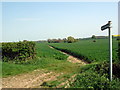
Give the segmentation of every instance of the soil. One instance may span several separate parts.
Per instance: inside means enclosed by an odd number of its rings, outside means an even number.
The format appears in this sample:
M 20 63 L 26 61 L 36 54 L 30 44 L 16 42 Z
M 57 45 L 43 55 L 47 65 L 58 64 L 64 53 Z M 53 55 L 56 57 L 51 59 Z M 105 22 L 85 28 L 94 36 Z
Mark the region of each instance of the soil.
M 56 77 L 57 77 L 61 74 L 63 73 L 59 73 L 49 72 L 48 71 L 41 69 L 43 70 L 38 69 L 36 70 L 35 70 L 31 72 L 18 75 L 5 78 L 2 79 L 2 88 L 34 88 L 39 86 L 44 82 L 45 82 L 56 79 Z

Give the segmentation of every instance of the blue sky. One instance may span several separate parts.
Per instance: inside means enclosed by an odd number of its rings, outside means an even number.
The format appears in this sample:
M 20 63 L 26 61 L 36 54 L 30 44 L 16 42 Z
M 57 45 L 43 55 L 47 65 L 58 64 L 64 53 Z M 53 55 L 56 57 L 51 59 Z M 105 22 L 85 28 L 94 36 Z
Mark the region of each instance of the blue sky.
M 118 21 L 118 27 L 119 25 L 118 29 L 118 33 L 120 36 L 120 2 L 119 0 L 118 7 L 118 16 L 119 14 L 118 18 L 119 16 Z
M 2 40 L 2 3 L 0 1 L 0 43 Z
M 110 19 L 112 22 L 112 27 L 113 25 L 112 32 L 114 34 L 118 34 L 118 3 L 116 2 L 3 2 L 2 5 L 2 14 L 3 24 L 2 41 L 11 41 L 30 40 L 45 40 L 49 38 L 64 38 L 70 36 L 77 38 L 91 37 L 93 35 L 108 35 L 108 30 L 102 31 L 100 29 L 101 25 L 103 25 L 107 23 Z

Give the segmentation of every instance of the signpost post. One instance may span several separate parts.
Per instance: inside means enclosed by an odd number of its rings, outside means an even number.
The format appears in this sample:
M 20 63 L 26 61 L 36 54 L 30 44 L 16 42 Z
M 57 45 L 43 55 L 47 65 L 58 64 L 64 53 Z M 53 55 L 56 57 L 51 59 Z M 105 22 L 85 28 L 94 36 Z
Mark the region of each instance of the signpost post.
M 101 29 L 102 31 L 106 29 L 108 29 L 109 37 L 109 63 L 110 61 L 109 66 L 109 71 L 110 69 L 109 73 L 110 77 L 110 81 L 112 81 L 112 40 L 111 27 L 111 21 L 107 21 L 109 22 L 105 25 L 101 27 Z

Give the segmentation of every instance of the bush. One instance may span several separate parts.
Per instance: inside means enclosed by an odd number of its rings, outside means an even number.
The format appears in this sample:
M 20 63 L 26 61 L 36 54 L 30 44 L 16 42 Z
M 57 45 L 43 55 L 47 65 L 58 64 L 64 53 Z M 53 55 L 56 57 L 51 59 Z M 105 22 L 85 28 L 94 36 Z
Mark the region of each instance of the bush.
M 25 61 L 27 59 L 33 59 L 34 58 L 36 53 L 35 52 L 35 43 L 31 41 L 22 41 L 24 42 L 19 41 L 21 42 L 16 42 L 2 43 L 2 57 L 3 61 Z
M 75 41 L 74 37 L 69 36 L 67 39 L 68 44 L 69 43 L 71 43 L 75 42 Z
M 96 65 L 94 71 L 98 71 L 96 72 L 101 75 L 107 75 L 105 76 L 109 78 L 109 63 L 105 62 L 104 62 L 100 64 L 98 64 Z M 113 66 L 113 71 L 112 69 L 113 73 L 113 79 L 115 77 L 116 79 L 116 77 L 119 78 L 120 78 L 120 64 L 116 63 L 113 63 L 112 68 Z
M 106 89 L 115 88 L 120 88 L 120 83 L 119 74 L 120 76 L 119 72 L 119 68 L 114 66 L 116 66 L 116 64 L 113 64 L 113 79 L 110 83 L 109 78 L 109 63 L 105 62 L 103 62 L 99 64 L 88 65 L 81 68 L 80 74 L 79 74 L 75 77 L 75 81 L 70 84 L 71 89 L 72 87 L 77 88 L 91 88 L 100 89 L 102 88 L 106 90 Z M 117 71 L 117 72 L 115 71 L 116 69 Z
M 76 76 L 76 78 L 74 82 L 70 84 L 71 88 L 73 87 L 76 88 L 93 88 L 98 89 L 105 88 L 103 89 L 114 88 L 120 88 L 120 87 L 119 83 L 120 85 L 120 80 L 118 79 L 116 79 L 111 82 L 110 82 L 108 78 L 107 79 L 104 75 L 102 76 L 101 76 L 98 74 L 94 72 L 84 72 L 86 73 L 82 73 Z

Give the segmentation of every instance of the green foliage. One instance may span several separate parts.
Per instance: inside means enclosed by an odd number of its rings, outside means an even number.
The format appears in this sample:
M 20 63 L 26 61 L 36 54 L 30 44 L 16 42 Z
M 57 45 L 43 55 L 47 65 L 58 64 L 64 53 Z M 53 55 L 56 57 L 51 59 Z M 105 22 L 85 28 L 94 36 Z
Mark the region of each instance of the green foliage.
M 80 74 L 75 77 L 75 81 L 72 83 L 70 85 L 71 88 L 95 88 L 99 89 L 104 88 L 104 89 L 115 88 L 120 88 L 120 79 L 118 79 L 120 76 L 119 72 L 120 68 L 119 65 L 120 61 L 118 59 L 118 53 L 117 55 L 118 47 L 118 40 L 117 42 L 114 38 L 113 41 L 113 73 L 113 80 L 111 83 L 109 80 L 109 54 L 108 39 L 97 39 L 97 41 L 95 44 L 92 39 L 88 39 L 90 40 L 82 40 L 78 42 L 74 43 L 67 43 L 51 44 L 49 44 L 59 50 L 64 51 L 67 53 L 72 54 L 74 56 L 78 57 L 87 61 L 87 62 L 91 62 L 91 64 L 81 67 L 80 68 Z M 118 64 L 115 64 L 116 63 Z
M 3 77 L 6 77 L 19 74 L 22 73 L 23 73 L 35 70 L 36 69 L 44 69 L 50 71 L 54 71 L 59 73 L 61 72 L 65 73 L 63 72 L 68 73 L 79 72 L 79 68 L 77 64 L 75 64 L 71 63 L 66 60 L 68 56 L 59 52 L 60 51 L 47 47 L 49 46 L 45 43 L 36 43 L 36 58 L 28 60 L 28 61 L 21 62 L 20 64 L 16 64 L 9 62 L 2 62 L 2 71 L 3 71 L 2 73 Z M 0 62 L 1 64 L 1 60 Z
M 21 42 L 15 42 L 11 43 L 13 42 L 6 43 L 2 43 L 2 57 L 3 61 L 19 61 L 17 62 L 25 61 L 27 59 L 28 60 L 29 59 L 33 59 L 34 58 L 36 53 L 35 52 L 35 43 L 30 41 L 25 41 Z
M 71 43 L 79 41 L 79 39 L 75 39 L 74 37 L 69 36 L 69 37 L 61 39 L 60 38 L 56 39 L 48 39 L 47 42 L 50 43 L 64 43 L 62 42 L 67 43 Z
M 75 42 L 75 41 L 74 37 L 69 36 L 67 39 L 68 44 L 69 43 L 71 43 Z
M 80 68 L 80 73 L 75 77 L 75 81 L 70 84 L 70 87 L 73 88 L 90 88 L 99 89 L 104 88 L 102 89 L 116 88 L 120 88 L 120 79 L 113 75 L 113 80 L 111 83 L 109 80 L 109 64 L 106 62 L 98 62 L 100 63 L 95 63 L 89 64 Z
M 58 43 L 60 44 L 54 43 L 49 44 L 56 48 L 60 50 L 64 51 L 70 54 L 72 54 L 72 55 L 85 60 L 88 62 L 96 62 L 101 61 L 99 62 L 105 61 L 109 61 L 109 50 L 108 43 L 109 45 L 108 39 L 97 39 L 97 41 L 95 44 L 92 39 L 88 40 L 82 40 L 78 42 L 74 43 Z M 113 62 L 119 62 L 118 57 L 118 55 L 116 51 L 118 50 L 118 43 L 114 38 L 113 41 Z
M 40 52 L 36 54 L 38 55 L 36 56 L 39 56 L 41 58 L 52 58 L 60 60 L 66 60 L 68 56 L 65 55 L 54 49 L 50 48 L 47 44 L 48 43 L 36 43 L 37 49 L 36 50 Z
M 114 79 L 111 83 L 108 78 L 106 78 L 103 74 L 101 77 L 101 75 L 94 72 L 90 72 L 88 71 L 84 73 L 79 73 L 81 74 L 77 75 L 75 80 L 71 85 L 71 89 L 72 87 L 77 88 L 91 88 L 98 89 L 105 88 L 103 89 L 116 88 L 120 88 L 120 80 L 118 79 Z
M 96 39 L 96 36 L 94 35 L 93 34 L 91 38 L 93 39 Z
M 29 65 L 29 67 L 22 65 L 10 63 L 4 62 L 2 62 L 2 77 L 7 77 L 8 76 L 15 75 L 29 71 L 36 69 L 32 67 L 32 69 Z
M 70 85 L 71 88 L 95 88 L 99 89 L 101 88 L 105 89 L 114 88 L 120 88 L 120 81 L 117 77 L 119 72 L 113 75 L 113 81 L 111 82 L 110 83 L 108 78 L 109 76 L 108 71 L 109 73 L 108 54 L 108 40 L 106 39 L 98 39 L 96 43 L 92 43 L 94 42 L 91 40 L 81 40 L 80 42 L 72 43 L 59 43 L 49 44 L 51 45 L 58 49 L 62 50 L 71 54 L 75 56 L 77 56 L 81 58 L 84 58 L 86 61 L 93 62 L 93 63 L 83 66 L 79 66 L 78 64 L 71 63 L 67 61 L 66 60 L 68 56 L 65 55 L 54 49 L 48 47 L 47 43 L 36 43 L 36 49 L 37 55 L 36 53 L 37 58 L 34 60 L 30 60 L 20 64 L 16 64 L 5 62 L 3 62 L 3 77 L 5 77 L 22 73 L 34 70 L 39 68 L 51 71 L 66 73 L 67 73 L 66 76 L 64 75 L 65 78 L 69 78 L 69 74 L 73 73 L 78 74 L 75 78 L 75 81 L 72 83 Z M 113 40 L 113 62 L 115 63 L 119 62 L 118 57 L 118 55 L 116 51 L 118 51 L 118 45 L 116 40 Z M 50 83 L 47 82 L 43 83 L 43 86 L 55 87 L 55 86 L 61 82 L 62 81 L 54 81 Z M 114 71 L 117 72 L 116 70 L 120 66 L 115 64 L 116 67 L 115 67 Z M 113 67 L 114 69 L 114 64 Z M 120 71 L 119 69 L 117 70 Z

